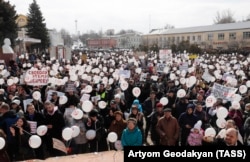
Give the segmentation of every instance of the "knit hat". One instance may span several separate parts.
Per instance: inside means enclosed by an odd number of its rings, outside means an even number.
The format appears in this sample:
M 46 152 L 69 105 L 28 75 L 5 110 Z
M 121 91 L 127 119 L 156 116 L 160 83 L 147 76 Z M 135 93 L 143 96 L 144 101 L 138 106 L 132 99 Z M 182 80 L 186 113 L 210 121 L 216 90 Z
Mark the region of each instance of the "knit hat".
M 191 130 L 193 133 L 194 129 L 198 129 L 200 133 L 202 122 L 200 119 L 199 121 L 197 121 L 193 128 Z
M 15 104 L 20 105 L 20 100 L 14 99 L 11 103 L 11 104 Z
M 156 107 L 163 107 L 163 104 L 159 102 L 156 104 Z
M 194 111 L 195 105 L 193 104 L 188 104 L 187 106 L 187 110 L 188 108 L 192 108 Z
M 94 117 L 98 116 L 98 111 L 96 109 L 92 109 L 89 113 L 88 116 L 90 117 Z

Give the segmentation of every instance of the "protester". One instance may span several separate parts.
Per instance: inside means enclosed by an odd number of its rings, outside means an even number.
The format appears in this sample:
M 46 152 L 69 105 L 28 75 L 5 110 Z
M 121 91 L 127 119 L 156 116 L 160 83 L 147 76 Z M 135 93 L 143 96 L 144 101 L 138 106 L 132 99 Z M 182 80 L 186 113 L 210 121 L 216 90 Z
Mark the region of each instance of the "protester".
M 37 134 L 37 128 L 40 126 L 45 124 L 45 120 L 44 115 L 36 111 L 34 105 L 31 103 L 27 105 L 26 109 L 25 118 L 29 124 L 30 128 L 30 133 L 33 134 Z M 35 157 L 38 159 L 45 159 L 45 150 L 44 152 L 45 144 L 45 139 L 42 135 L 41 140 L 42 138 L 41 144 L 38 148 L 34 149 L 35 153 Z
M 157 127 L 156 127 L 158 122 L 160 118 L 164 116 L 164 110 L 163 112 L 164 108 L 163 110 L 164 107 L 159 101 L 156 105 L 156 110 L 152 116 L 151 119 L 151 127 L 150 131 L 151 135 L 150 133 L 151 141 L 152 141 L 154 145 L 160 145 L 160 137 L 157 131 Z
M 123 113 L 120 111 L 116 111 L 115 113 L 114 111 L 114 115 L 115 117 L 113 121 L 112 121 L 108 130 L 108 133 L 113 132 L 115 132 L 117 135 L 117 140 L 121 140 L 122 133 L 123 131 L 127 126 L 127 122 L 123 117 Z M 115 144 L 110 142 L 109 145 L 111 150 L 115 149 L 114 145 Z
M 29 144 L 29 140 L 30 136 L 29 131 L 30 133 L 30 129 L 29 125 L 24 117 L 19 117 L 16 123 L 9 128 L 11 133 L 11 141 L 8 146 L 12 148 L 12 157 L 11 159 L 15 161 L 22 161 L 34 158 L 35 156 L 35 155 L 32 149 Z
M 186 112 L 182 113 L 178 119 L 178 122 L 180 126 L 181 130 L 181 146 L 185 146 L 187 145 L 187 141 L 188 135 L 189 135 L 191 130 L 194 126 L 195 124 L 198 120 L 197 116 L 194 115 L 193 110 L 194 112 L 194 107 L 196 107 L 192 104 L 188 104 L 190 105 L 187 105 Z
M 134 118 L 136 119 L 138 128 L 141 130 L 142 136 L 143 138 L 144 136 L 144 115 L 141 111 L 140 113 L 139 106 L 141 105 L 137 104 L 133 104 L 131 107 L 131 112 L 128 117 L 129 118 Z
M 123 130 L 121 138 L 122 145 L 123 147 L 126 146 L 142 146 L 142 133 L 138 127 L 137 124 L 137 120 L 133 118 L 129 118 L 127 121 L 127 127 Z
M 6 149 L 7 148 L 6 144 L 0 151 L 0 161 L 7 162 L 11 162 L 11 161 Z M 2 129 L 0 129 L 0 137 L 4 139 L 5 141 L 6 139 L 6 135 Z
M 85 124 L 86 126 L 86 130 L 93 130 L 97 133 L 96 134 L 95 138 L 88 141 L 90 149 L 90 153 L 91 152 L 107 151 L 108 149 L 108 148 L 106 140 L 107 135 L 107 131 L 104 126 L 104 121 L 102 116 L 100 116 L 100 115 L 96 109 L 92 109 L 88 114 L 88 119 L 87 119 Z
M 47 126 L 48 130 L 45 137 L 47 139 L 45 140 L 46 144 L 47 152 L 49 157 L 58 156 L 62 156 L 66 154 L 59 150 L 58 150 L 53 147 L 53 138 L 63 141 L 62 135 L 62 131 L 65 126 L 65 121 L 62 114 L 58 111 L 57 107 L 56 107 L 49 101 L 45 102 L 44 105 L 45 109 L 46 107 L 47 113 L 45 116 L 45 125 Z
M 142 134 L 143 142 L 137 145 L 145 144 L 150 135 L 154 145 L 161 145 L 160 139 L 161 135 L 155 130 L 159 117 L 165 118 L 162 113 L 162 108 L 157 107 L 162 97 L 166 97 L 169 101 L 164 106 L 172 109 L 171 115 L 177 119 L 180 127 L 179 138 L 176 143 L 180 141 L 182 146 L 188 145 L 187 140 L 189 134 L 193 129 L 198 120 L 202 121 L 202 129 L 214 127 L 217 133 L 223 129 L 227 130 L 227 126 L 223 127 L 216 122 L 218 118 L 219 108 L 226 108 L 229 112 L 225 118 L 226 121 L 231 118 L 237 123 L 237 127 L 242 129 L 238 135 L 242 134 L 244 138 L 244 145 L 246 145 L 249 138 L 248 126 L 249 108 L 249 101 L 250 74 L 247 70 L 250 62 L 249 58 L 241 54 L 209 54 L 200 53 L 196 59 L 189 59 L 189 53 L 171 53 L 169 61 L 163 60 L 158 52 L 145 53 L 144 59 L 138 58 L 134 51 L 114 52 L 106 52 L 110 59 L 104 59 L 98 55 L 98 51 L 86 51 L 87 60 L 81 63 L 81 57 L 79 53 L 75 51 L 77 53 L 72 53 L 72 58 L 58 61 L 55 58 L 46 60 L 38 57 L 34 62 L 27 59 L 19 58 L 19 66 L 15 67 L 15 61 L 11 63 L 14 65 L 10 68 L 4 66 L 0 70 L 3 81 L 0 91 L 0 101 L 1 109 L 0 126 L 6 134 L 7 145 L 11 134 L 8 128 L 16 122 L 18 111 L 15 107 L 20 106 L 27 120 L 36 122 L 36 112 L 45 116 L 44 123 L 48 127 L 48 131 L 42 140 L 48 148 L 52 149 L 52 136 L 56 137 L 62 141 L 62 129 L 66 126 L 62 123 L 70 122 L 62 117 L 66 109 L 72 106 L 79 108 L 84 107 L 83 102 L 87 100 L 93 103 L 92 109 L 98 110 L 98 116 L 103 118 L 96 120 L 91 116 L 91 126 L 85 130 L 81 126 L 82 122 L 87 123 L 86 119 L 80 120 L 71 118 L 74 124 L 78 123 L 81 128 L 83 141 L 78 144 L 83 144 L 77 153 L 86 152 L 81 149 L 90 143 L 85 141 L 84 134 L 89 129 L 94 127 L 94 121 L 99 122 L 107 131 L 116 117 L 116 111 L 123 111 L 123 120 L 128 120 L 128 114 L 134 101 L 139 101 L 142 112 L 145 118 L 143 125 L 145 129 L 144 134 L 140 129 L 140 121 L 136 121 L 136 130 L 139 129 Z M 29 82 L 27 72 L 31 69 L 38 73 L 42 69 L 49 69 L 49 74 L 44 76 L 48 82 L 44 83 L 35 83 Z M 237 111 L 242 110 L 242 116 L 234 110 L 229 109 L 233 101 L 239 102 L 240 107 Z M 64 94 L 68 102 L 61 104 L 59 103 L 59 95 Z M 53 148 L 53 151 L 45 151 L 50 156 L 56 156 L 55 150 L 64 155 L 66 154 Z M 138 87 L 141 91 L 137 98 L 133 93 L 133 88 Z M 30 101 L 35 109 L 35 115 L 33 116 L 29 107 Z M 34 92 L 39 92 L 42 98 L 38 99 L 33 97 Z M 106 106 L 102 107 L 98 105 L 99 101 L 105 101 Z M 50 104 L 46 104 L 49 100 L 54 103 L 53 109 L 50 109 Z M 106 143 L 106 132 L 101 141 Z M 179 90 L 184 90 L 183 96 L 179 96 Z M 215 97 L 215 101 L 207 100 L 211 96 Z M 92 114 L 88 112 L 83 112 L 85 116 Z M 164 68 L 160 68 L 160 63 L 164 63 Z M 91 147 L 92 151 L 96 151 L 97 147 Z M 51 94 L 57 94 L 57 98 L 49 95 Z M 105 149 L 97 149 L 99 151 L 108 149 L 104 144 Z M 44 122 L 39 120 L 37 126 Z M 187 63 L 188 67 L 183 67 L 184 63 Z M 86 91 L 85 87 L 90 88 L 89 92 Z M 11 107 L 12 112 L 6 107 Z M 214 144 L 218 144 L 216 139 Z M 72 114 L 67 113 L 68 117 Z M 128 125 L 124 130 L 128 129 Z M 34 130 L 30 132 L 34 134 Z
M 144 143 L 147 143 L 147 138 L 150 130 L 151 124 L 151 118 L 154 112 L 155 112 L 156 106 L 156 105 L 159 101 L 156 97 L 156 93 L 155 91 L 151 91 L 150 94 L 150 96 L 142 103 L 143 107 L 143 111 L 144 111 L 143 113 L 145 117 L 146 123 L 144 138 Z
M 179 139 L 180 127 L 177 119 L 171 114 L 172 110 L 169 108 L 167 108 L 163 110 L 164 112 L 164 116 L 159 119 L 157 123 L 156 128 L 157 131 L 160 136 L 160 144 L 166 146 L 177 146 L 179 141 L 178 141 Z
M 239 141 L 238 140 L 238 130 L 234 128 L 230 128 L 228 129 L 227 129 L 225 133 L 225 137 L 223 138 L 209 138 L 206 136 L 203 137 L 203 140 L 208 143 L 212 143 L 213 145 L 222 146 L 242 146 L 243 144 Z

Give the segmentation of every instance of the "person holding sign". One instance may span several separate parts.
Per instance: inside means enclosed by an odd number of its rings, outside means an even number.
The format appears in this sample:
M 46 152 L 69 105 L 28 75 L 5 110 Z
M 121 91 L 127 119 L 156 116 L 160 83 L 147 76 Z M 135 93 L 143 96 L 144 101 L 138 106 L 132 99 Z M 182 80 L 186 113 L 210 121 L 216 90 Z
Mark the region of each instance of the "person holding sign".
M 33 153 L 32 149 L 29 145 L 29 140 L 30 134 L 27 132 L 30 132 L 30 128 L 28 124 L 26 119 L 23 117 L 22 117 L 18 119 L 16 123 L 9 128 L 11 133 L 12 139 L 11 145 L 9 145 L 13 150 L 12 160 L 17 161 L 21 161 L 31 159 L 35 157 L 35 156 Z
M 45 120 L 45 119 L 43 114 L 36 111 L 34 105 L 30 103 L 31 104 L 27 104 L 26 109 L 26 111 L 25 116 L 24 116 L 28 123 L 32 123 L 34 124 L 29 124 L 31 132 L 30 130 L 31 135 L 32 134 L 36 134 L 36 131 L 39 126 L 44 124 Z M 43 151 L 44 142 L 42 142 L 42 145 L 38 148 L 34 150 L 35 152 L 35 154 L 36 158 L 41 159 L 45 159 L 44 150 Z M 43 141 L 44 138 L 45 137 L 41 137 Z
M 65 155 L 65 153 L 54 148 L 53 147 L 53 138 L 63 141 L 62 135 L 62 131 L 65 126 L 65 121 L 62 114 L 58 111 L 57 107 L 53 106 L 55 105 L 49 101 L 44 102 L 44 106 L 47 111 L 47 112 L 45 115 L 45 125 L 46 125 L 48 129 L 46 137 L 46 146 L 48 150 L 49 156 L 61 156 Z

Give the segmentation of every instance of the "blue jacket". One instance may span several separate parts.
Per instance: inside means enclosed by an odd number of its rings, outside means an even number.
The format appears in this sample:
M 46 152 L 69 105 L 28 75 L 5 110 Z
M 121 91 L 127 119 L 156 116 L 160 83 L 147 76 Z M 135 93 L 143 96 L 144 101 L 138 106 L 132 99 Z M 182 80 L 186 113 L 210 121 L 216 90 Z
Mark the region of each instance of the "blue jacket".
M 138 107 L 139 112 L 142 112 L 143 114 L 143 109 L 141 104 L 140 103 L 138 99 L 136 99 L 134 100 L 132 105 L 137 105 Z M 131 107 L 130 109 L 130 114 L 131 112 Z
M 121 140 L 123 148 L 125 146 L 142 146 L 142 133 L 138 127 L 136 126 L 132 131 L 127 128 L 124 129 L 122 133 Z

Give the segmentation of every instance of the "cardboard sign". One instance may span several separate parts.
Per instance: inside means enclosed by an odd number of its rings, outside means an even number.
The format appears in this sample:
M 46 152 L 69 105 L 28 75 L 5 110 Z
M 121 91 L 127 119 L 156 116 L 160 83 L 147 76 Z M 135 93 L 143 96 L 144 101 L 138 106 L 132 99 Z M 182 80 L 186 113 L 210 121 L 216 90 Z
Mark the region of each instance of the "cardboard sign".
M 195 59 L 199 56 L 195 54 L 192 54 L 188 56 L 190 60 L 191 59 Z
M 164 68 L 168 65 L 159 63 L 156 65 L 157 72 L 161 72 L 160 73 L 164 72 Z
M 47 85 L 49 80 L 49 74 L 47 70 L 45 69 L 40 70 L 36 69 L 31 69 L 27 71 L 24 77 L 26 77 L 26 79 L 25 80 L 28 85 L 36 86 L 43 85 Z M 28 77 L 30 78 L 27 78 Z
M 217 98 L 222 98 L 223 100 L 232 101 L 233 99 L 234 94 L 235 94 L 238 89 L 237 88 L 229 87 L 224 86 L 216 83 L 214 83 L 214 86 L 213 84 L 211 95 L 212 95 Z
M 53 148 L 61 151 L 67 154 L 67 149 L 64 143 L 61 141 L 55 138 L 52 138 L 53 142 Z
M 159 50 L 159 56 L 160 60 L 165 61 L 165 63 L 172 63 L 172 50 L 170 49 L 161 49 L 163 50 Z

